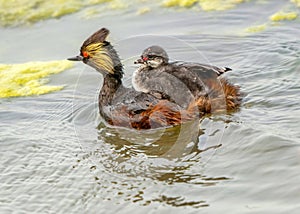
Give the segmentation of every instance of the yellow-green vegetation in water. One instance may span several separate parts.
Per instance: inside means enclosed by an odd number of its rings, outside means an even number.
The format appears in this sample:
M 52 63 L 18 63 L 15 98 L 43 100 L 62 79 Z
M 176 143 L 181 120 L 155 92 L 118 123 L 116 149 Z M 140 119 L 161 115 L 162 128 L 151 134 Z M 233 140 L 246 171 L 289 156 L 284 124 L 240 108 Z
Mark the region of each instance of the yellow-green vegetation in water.
M 142 15 L 150 12 L 152 10 L 148 7 L 146 7 L 138 9 L 137 14 L 138 15 Z
M 194 4 L 198 2 L 198 0 L 166 0 L 163 2 L 163 6 L 168 7 L 190 7 L 194 5 Z
M 267 24 L 263 24 L 259 25 L 251 26 L 245 29 L 245 32 L 250 33 L 256 33 L 264 31 L 267 27 Z
M 112 1 L 109 5 L 109 9 L 117 10 L 124 9 L 128 8 L 128 4 L 124 2 L 123 2 L 120 0 L 116 0 Z
M 50 1 L 40 0 L 0 0 L 0 25 L 5 26 L 16 25 L 28 23 L 34 23 L 38 21 L 47 19 L 52 18 L 58 18 L 64 15 L 73 13 L 78 11 L 84 7 L 99 4 L 110 1 L 112 0 L 54 0 Z
M 234 8 L 237 5 L 244 2 L 244 0 L 199 0 L 199 3 L 202 9 L 206 11 L 221 10 L 226 10 Z
M 295 3 L 299 8 L 300 6 L 300 0 L 291 0 L 291 2 Z
M 166 7 L 189 7 L 193 6 L 197 4 L 204 10 L 206 11 L 210 11 L 217 10 L 217 11 L 222 10 L 226 10 L 234 8 L 237 5 L 245 1 L 243 0 L 165 0 L 162 4 Z
M 61 90 L 64 86 L 54 86 L 44 85 L 49 82 L 46 77 L 52 74 L 56 74 L 61 72 L 72 67 L 73 63 L 64 59 L 63 61 L 37 62 L 30 62 L 22 64 L 0 64 L 0 98 L 15 97 L 22 96 L 39 95 L 44 94 L 55 91 Z
M 270 20 L 275 22 L 279 21 L 288 20 L 293 20 L 297 18 L 298 14 L 295 12 L 286 12 L 280 11 L 276 13 L 271 16 L 270 15 Z

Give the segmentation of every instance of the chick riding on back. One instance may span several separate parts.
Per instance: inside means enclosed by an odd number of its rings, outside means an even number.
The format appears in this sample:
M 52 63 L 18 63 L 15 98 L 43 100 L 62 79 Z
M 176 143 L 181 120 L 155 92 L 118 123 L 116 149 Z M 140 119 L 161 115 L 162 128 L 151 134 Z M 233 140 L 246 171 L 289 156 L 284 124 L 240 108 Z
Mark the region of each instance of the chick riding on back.
M 163 96 L 158 97 L 148 93 L 137 91 L 132 88 L 127 88 L 122 85 L 123 69 L 120 58 L 110 42 L 106 41 L 109 32 L 106 28 L 102 28 L 85 40 L 80 50 L 80 55 L 68 59 L 74 61 L 81 61 L 99 71 L 104 76 L 103 85 L 99 94 L 98 102 L 100 115 L 111 125 L 120 126 L 138 129 L 146 129 L 155 128 L 179 124 L 194 118 L 200 116 L 193 106 L 184 109 L 174 102 Z
M 133 85 L 135 90 L 153 94 L 152 91 L 160 92 L 168 96 L 182 107 L 185 108 L 193 104 L 198 106 L 199 110 L 204 113 L 209 113 L 221 111 L 230 111 L 235 110 L 239 107 L 241 99 L 239 89 L 240 88 L 231 84 L 220 76 L 231 69 L 227 68 L 221 68 L 214 66 L 199 63 L 177 62 L 170 63 L 168 55 L 164 49 L 158 46 L 152 46 L 145 49 L 139 59 L 134 62 L 142 65 L 133 73 Z

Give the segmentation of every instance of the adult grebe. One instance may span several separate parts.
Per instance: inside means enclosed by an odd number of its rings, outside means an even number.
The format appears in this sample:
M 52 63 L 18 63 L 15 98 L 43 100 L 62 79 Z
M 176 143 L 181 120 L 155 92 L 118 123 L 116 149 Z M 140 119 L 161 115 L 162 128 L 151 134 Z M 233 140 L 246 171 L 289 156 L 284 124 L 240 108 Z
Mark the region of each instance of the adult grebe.
M 150 93 L 139 92 L 131 88 L 125 88 L 122 83 L 123 69 L 119 56 L 111 44 L 106 39 L 109 33 L 109 30 L 102 28 L 85 40 L 80 50 L 80 55 L 67 60 L 80 61 L 94 68 L 101 73 L 104 77 L 103 85 L 99 94 L 99 110 L 100 114 L 109 124 L 119 126 L 141 129 L 147 129 L 173 125 L 176 125 L 191 119 L 199 115 L 194 106 L 191 105 L 184 109 L 174 102 L 165 97 L 163 93 L 155 92 L 154 94 Z
M 169 58 L 165 50 L 158 46 L 152 46 L 145 49 L 139 59 L 134 62 L 142 65 L 133 73 L 133 85 L 136 90 L 156 95 L 151 91 L 160 92 L 168 96 L 182 107 L 185 108 L 194 103 L 199 107 L 199 111 L 206 113 L 228 110 L 229 111 L 237 109 L 240 105 L 241 99 L 239 88 L 229 83 L 224 79 L 219 76 L 226 72 L 232 70 L 229 68 L 221 68 L 214 66 L 198 63 L 176 62 L 169 63 Z

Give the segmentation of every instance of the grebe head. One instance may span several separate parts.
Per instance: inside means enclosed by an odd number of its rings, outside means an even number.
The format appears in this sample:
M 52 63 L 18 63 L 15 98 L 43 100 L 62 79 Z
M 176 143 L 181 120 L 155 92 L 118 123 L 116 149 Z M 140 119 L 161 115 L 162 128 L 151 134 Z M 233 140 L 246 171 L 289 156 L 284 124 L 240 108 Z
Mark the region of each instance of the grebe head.
M 153 46 L 146 48 L 141 56 L 141 58 L 135 61 L 135 64 L 143 64 L 148 67 L 155 68 L 168 63 L 169 59 L 167 54 L 165 50 L 159 46 Z
M 81 47 L 80 51 L 80 55 L 76 56 L 77 57 L 68 58 L 68 60 L 75 61 L 81 61 L 86 64 L 94 68 L 98 71 L 105 74 L 106 73 L 114 75 L 122 75 L 122 65 L 119 57 L 117 53 L 112 46 L 106 39 L 109 33 L 109 30 L 105 28 L 102 28 L 96 32 L 92 35 L 86 40 L 84 42 Z

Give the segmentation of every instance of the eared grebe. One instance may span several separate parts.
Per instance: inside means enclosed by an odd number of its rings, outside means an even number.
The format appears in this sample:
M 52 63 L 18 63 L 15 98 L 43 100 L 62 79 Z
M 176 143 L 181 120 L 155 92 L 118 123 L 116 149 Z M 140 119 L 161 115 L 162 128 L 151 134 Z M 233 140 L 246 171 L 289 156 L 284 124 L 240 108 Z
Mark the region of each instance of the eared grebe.
M 111 44 L 106 40 L 109 30 L 102 28 L 89 37 L 83 44 L 80 50 L 80 55 L 69 59 L 73 61 L 80 61 L 94 68 L 101 73 L 104 77 L 103 85 L 99 94 L 99 111 L 101 116 L 111 125 L 121 126 L 139 129 L 144 129 L 155 128 L 165 126 L 176 125 L 191 119 L 195 117 L 195 115 L 199 116 L 195 110 L 195 106 L 190 105 L 188 108 L 183 108 L 158 91 L 154 93 L 146 93 L 137 91 L 131 88 L 125 88 L 122 83 L 123 69 L 119 56 Z
M 134 72 L 132 81 L 134 88 L 138 91 L 155 95 L 153 92 L 161 92 L 173 100 L 183 108 L 190 106 L 193 103 L 198 106 L 200 112 L 208 113 L 226 110 L 231 111 L 237 109 L 240 104 L 241 98 L 239 89 L 240 88 L 229 83 L 224 79 L 219 76 L 226 72 L 232 70 L 229 68 L 221 68 L 209 65 L 196 63 L 176 62 L 169 63 L 169 58 L 165 50 L 158 46 L 151 46 L 144 50 L 140 58 L 134 62 L 142 65 Z

